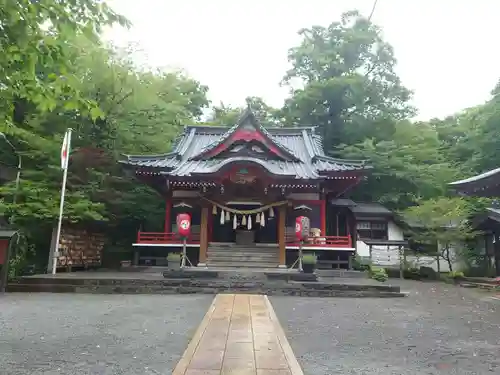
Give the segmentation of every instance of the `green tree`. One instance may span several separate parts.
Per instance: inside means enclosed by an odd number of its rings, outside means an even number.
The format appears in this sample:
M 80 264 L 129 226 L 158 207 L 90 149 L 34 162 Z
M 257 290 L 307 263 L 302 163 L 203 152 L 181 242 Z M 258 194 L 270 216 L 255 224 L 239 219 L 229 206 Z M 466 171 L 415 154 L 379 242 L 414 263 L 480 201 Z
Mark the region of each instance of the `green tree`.
M 440 197 L 438 198 L 422 201 L 419 205 L 408 208 L 404 213 L 404 217 L 413 228 L 411 235 L 412 239 L 417 242 L 431 244 L 437 244 L 439 256 L 446 261 L 451 272 L 453 269 L 453 264 L 463 256 L 463 250 L 465 246 L 465 242 L 475 237 L 478 233 L 474 231 L 470 224 L 469 219 L 476 209 L 471 202 L 461 198 L 454 198 Z
M 315 26 L 307 29 L 302 29 L 299 33 L 302 38 L 300 45 L 290 50 L 289 57 L 292 67 L 283 79 L 292 89 L 292 95 L 286 102 L 282 112 L 289 125 L 301 125 L 308 124 L 318 126 L 324 139 L 325 149 L 329 151 L 342 144 L 351 144 L 360 142 L 367 138 L 387 139 L 391 134 L 395 120 L 402 120 L 415 113 L 414 109 L 408 103 L 412 93 L 403 86 L 394 69 L 396 61 L 392 47 L 383 40 L 380 29 L 357 12 L 349 12 L 342 15 L 340 22 L 335 22 L 326 27 Z
M 102 27 L 115 23 L 127 24 L 125 19 L 114 12 L 101 1 L 93 0 L 70 0 L 62 2 L 55 0 L 0 0 L 0 87 L 0 112 L 7 124 L 11 124 L 16 116 L 18 121 L 24 119 L 17 112 L 22 111 L 25 106 L 31 104 L 44 111 L 55 108 L 59 99 L 64 97 L 66 102 L 86 108 L 95 106 L 90 99 L 81 97 L 75 87 L 78 77 L 68 73 L 70 66 L 69 52 L 71 48 L 69 41 L 76 35 L 83 34 L 97 42 Z
M 282 126 L 283 123 L 280 118 L 282 111 L 272 107 L 265 103 L 265 101 L 260 97 L 247 97 L 246 99 L 247 107 L 250 107 L 264 127 L 269 127 Z M 245 107 L 238 107 L 226 106 L 223 102 L 218 106 L 213 106 L 211 109 L 211 113 L 206 121 L 207 124 L 231 127 L 237 122 L 241 114 L 245 109 Z
M 422 199 L 427 199 L 446 194 L 447 184 L 458 176 L 456 169 L 450 164 L 441 150 L 441 142 L 436 131 L 427 123 L 412 123 L 408 121 L 399 121 L 394 124 L 394 131 L 390 139 L 378 141 L 373 138 L 367 138 L 364 142 L 354 145 L 343 147 L 343 156 L 351 158 L 368 160 L 373 168 L 367 180 L 356 190 L 355 198 L 364 201 L 378 201 L 395 209 L 403 209 Z
M 498 125 L 500 118 L 500 93 L 498 84 L 492 92 L 492 98 L 485 103 L 474 107 L 465 109 L 457 114 L 448 117 L 444 119 L 435 119 L 430 121 L 431 126 L 435 128 L 438 133 L 443 145 L 442 149 L 446 156 L 461 172 L 463 176 L 468 176 L 488 170 L 500 167 L 500 160 L 498 157 L 498 151 L 500 148 L 500 132 Z
M 57 218 L 62 174 L 59 165 L 59 155 L 63 134 L 68 127 L 73 128 L 73 149 L 68 176 L 67 197 L 64 214 L 64 220 L 75 222 L 101 221 L 107 223 L 109 237 L 124 247 L 131 244 L 140 225 L 158 230 L 164 218 L 164 198 L 144 184 L 137 183 L 132 176 L 125 175 L 117 162 L 122 153 L 161 153 L 169 151 L 173 140 L 186 123 L 193 123 L 198 120 L 208 102 L 206 95 L 207 88 L 196 81 L 178 72 L 151 72 L 135 67 L 131 62 L 132 49 L 124 50 L 103 46 L 80 35 L 72 40 L 70 74 L 81 77 L 75 88 L 85 100 L 93 100 L 98 106 L 101 115 L 95 117 L 75 106 L 68 106 L 67 102 L 59 101 L 52 111 L 42 111 L 35 107 L 25 107 L 25 119 L 9 137 L 23 155 L 23 167 L 21 188 L 15 205 L 12 198 L 15 192 L 13 183 L 0 187 L 0 214 L 16 218 L 16 224 L 29 234 L 31 243 L 37 243 L 37 250 L 49 248 L 50 232 Z M 86 50 L 85 54 L 78 54 L 77 50 Z

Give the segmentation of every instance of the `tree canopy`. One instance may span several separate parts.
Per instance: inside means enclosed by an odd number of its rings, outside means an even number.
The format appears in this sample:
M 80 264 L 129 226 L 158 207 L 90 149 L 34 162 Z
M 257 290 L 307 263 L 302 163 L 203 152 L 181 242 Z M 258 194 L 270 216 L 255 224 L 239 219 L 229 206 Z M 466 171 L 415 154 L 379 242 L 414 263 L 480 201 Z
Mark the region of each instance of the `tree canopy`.
M 128 246 L 140 226 L 154 227 L 163 221 L 164 203 L 153 191 L 124 175 L 117 162 L 122 153 L 166 153 L 184 125 L 203 121 L 211 125 L 232 126 L 242 109 L 223 105 L 211 105 L 207 98 L 208 87 L 179 71 L 153 71 L 135 66 L 133 46 L 120 49 L 99 40 L 103 26 L 115 23 L 127 26 L 127 21 L 98 0 L 57 0 L 23 1 L 0 0 L 0 112 L 5 124 L 1 129 L 23 157 L 22 177 L 19 192 L 11 182 L 0 187 L 0 213 L 21 227 L 35 247 L 47 246 L 48 235 L 57 217 L 61 179 L 59 153 L 64 132 L 70 127 L 74 130 L 72 159 L 69 171 L 65 220 L 74 222 L 97 221 L 105 223 L 118 243 Z M 442 203 L 448 195 L 446 184 L 457 178 L 499 166 L 497 154 L 500 147 L 500 86 L 492 82 L 492 99 L 486 103 L 442 119 L 420 122 L 411 121 L 417 110 L 410 105 L 411 90 L 405 87 L 395 71 L 395 51 L 383 37 L 381 29 L 356 12 L 348 12 L 327 27 L 313 26 L 300 31 L 301 42 L 289 50 L 291 69 L 284 73 L 283 83 L 290 88 L 290 94 L 281 108 L 272 108 L 260 97 L 247 97 L 247 104 L 257 112 L 264 126 L 317 125 L 327 152 L 338 157 L 369 159 L 374 171 L 352 195 L 357 199 L 380 202 L 400 211 L 423 204 L 422 212 L 430 212 L 426 202 Z M 0 145 L 0 165 L 15 165 L 17 159 L 10 148 Z

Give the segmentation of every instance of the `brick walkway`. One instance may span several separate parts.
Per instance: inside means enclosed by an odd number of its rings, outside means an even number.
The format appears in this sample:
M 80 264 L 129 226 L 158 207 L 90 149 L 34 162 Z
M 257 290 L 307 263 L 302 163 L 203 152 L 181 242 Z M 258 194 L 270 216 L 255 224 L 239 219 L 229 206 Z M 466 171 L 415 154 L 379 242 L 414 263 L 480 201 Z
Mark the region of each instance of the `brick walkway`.
M 279 324 L 273 309 L 266 296 L 255 295 L 219 294 L 215 299 L 179 362 L 174 370 L 172 375 L 304 375 Z

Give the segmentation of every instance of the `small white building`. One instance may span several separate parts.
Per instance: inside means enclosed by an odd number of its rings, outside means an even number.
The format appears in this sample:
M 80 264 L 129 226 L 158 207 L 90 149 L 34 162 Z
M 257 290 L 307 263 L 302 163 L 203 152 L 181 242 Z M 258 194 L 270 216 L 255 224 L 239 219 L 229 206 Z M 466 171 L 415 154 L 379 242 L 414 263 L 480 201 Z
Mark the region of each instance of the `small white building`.
M 404 226 L 407 225 L 395 213 L 378 203 L 357 203 L 350 201 L 352 204 L 350 208 L 356 220 L 356 232 L 357 236 L 355 242 L 356 254 L 363 259 L 370 260 L 372 264 L 378 265 L 384 267 L 399 267 L 402 259 L 402 252 L 399 250 L 403 248 L 402 244 L 406 239 Z M 437 257 L 424 255 L 419 256 L 417 251 L 412 252 L 409 245 L 406 246 L 404 258 L 407 264 L 417 268 L 423 266 L 430 267 L 436 271 L 449 272 L 449 265 L 442 259 L 439 260 L 439 267 Z M 459 260 L 454 256 L 452 266 L 454 270 L 458 269 L 460 266 Z

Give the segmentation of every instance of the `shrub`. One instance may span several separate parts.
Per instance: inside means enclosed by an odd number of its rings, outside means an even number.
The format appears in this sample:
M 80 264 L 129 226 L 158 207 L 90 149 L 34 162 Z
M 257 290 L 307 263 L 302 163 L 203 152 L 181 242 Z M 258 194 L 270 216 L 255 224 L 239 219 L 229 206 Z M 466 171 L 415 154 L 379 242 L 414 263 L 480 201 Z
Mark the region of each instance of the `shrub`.
M 386 274 L 387 274 L 389 278 L 400 278 L 400 270 L 397 268 L 385 268 Z
M 461 271 L 452 271 L 447 274 L 447 276 L 448 278 L 453 279 L 460 279 L 464 278 L 464 273 Z
M 180 253 L 169 253 L 167 256 L 168 265 L 171 266 L 175 265 L 176 264 L 180 264 L 181 260 L 181 256 L 182 257 Z
M 420 270 L 417 268 L 413 267 L 404 270 L 404 277 L 405 279 L 416 280 L 420 280 L 421 278 Z
M 370 277 L 375 280 L 380 282 L 384 282 L 387 281 L 388 277 L 388 275 L 385 269 L 384 268 L 372 267 L 370 269 Z
M 491 267 L 489 268 L 477 266 L 467 268 L 464 272 L 465 277 L 495 277 L 496 275 L 495 269 Z
M 420 277 L 423 279 L 428 280 L 438 280 L 439 278 L 439 276 L 437 272 L 432 268 L 431 267 L 421 266 L 419 270 Z
M 428 280 L 439 280 L 439 275 L 433 268 L 423 266 L 419 268 L 413 267 L 404 269 L 403 273 L 403 277 L 406 279 L 415 280 L 419 280 L 423 279 Z M 385 268 L 386 272 L 389 278 L 400 278 L 400 268 Z
M 302 259 L 302 263 L 305 264 L 315 264 L 317 263 L 317 259 L 316 255 L 310 254 L 305 254 L 307 255 L 303 255 Z
M 352 263 L 352 268 L 357 271 L 368 271 L 370 268 L 370 261 L 368 260 L 363 260 L 360 256 L 356 254 L 353 258 Z

